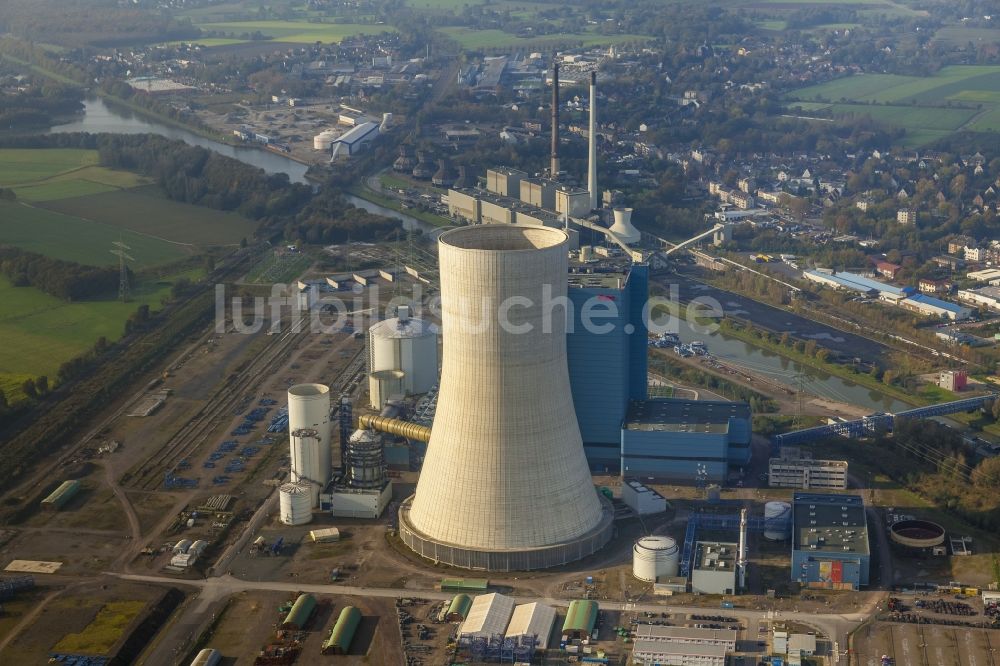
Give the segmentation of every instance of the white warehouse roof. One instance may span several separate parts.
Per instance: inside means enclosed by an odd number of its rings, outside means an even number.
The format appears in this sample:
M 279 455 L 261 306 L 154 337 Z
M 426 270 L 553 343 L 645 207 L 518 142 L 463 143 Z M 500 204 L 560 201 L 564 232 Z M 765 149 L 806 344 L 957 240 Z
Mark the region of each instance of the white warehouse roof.
M 467 617 L 459 629 L 459 635 L 476 635 L 486 637 L 490 637 L 497 634 L 503 635 L 511 619 L 515 605 L 514 599 L 497 593 L 476 596 L 471 606 Z
M 353 144 L 363 140 L 374 131 L 378 131 L 378 125 L 372 122 L 367 122 L 359 125 L 346 132 L 333 141 L 337 143 Z
M 555 621 L 556 613 L 555 608 L 535 602 L 528 604 L 523 604 L 516 606 L 505 635 L 506 638 L 537 635 L 536 647 L 543 650 L 547 648 L 550 635 Z

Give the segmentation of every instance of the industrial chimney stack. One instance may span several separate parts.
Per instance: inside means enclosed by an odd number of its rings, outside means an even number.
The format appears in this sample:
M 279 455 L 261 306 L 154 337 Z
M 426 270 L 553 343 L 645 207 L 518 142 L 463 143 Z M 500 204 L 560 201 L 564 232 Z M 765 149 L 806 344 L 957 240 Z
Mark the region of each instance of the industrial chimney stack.
M 596 142 L 597 120 L 596 114 L 597 110 L 596 84 L 597 76 L 596 71 L 591 72 L 590 91 L 589 142 L 588 187 L 590 198 L 590 209 L 595 211 L 598 207 L 597 170 L 597 159 Z
M 553 65 L 553 86 L 551 108 L 551 155 L 550 172 L 549 176 L 554 179 L 558 176 L 560 170 L 559 159 L 559 138 L 558 134 L 559 128 L 559 65 L 557 61 Z

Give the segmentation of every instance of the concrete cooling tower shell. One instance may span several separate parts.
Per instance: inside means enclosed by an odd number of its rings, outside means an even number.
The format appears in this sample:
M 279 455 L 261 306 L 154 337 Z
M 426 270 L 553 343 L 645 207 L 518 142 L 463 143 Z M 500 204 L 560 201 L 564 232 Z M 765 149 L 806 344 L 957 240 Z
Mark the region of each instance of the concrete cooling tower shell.
M 443 341 L 442 372 L 436 412 L 426 457 L 414 496 L 404 502 L 400 510 L 400 534 L 405 543 L 426 558 L 465 568 L 499 571 L 538 569 L 580 559 L 601 548 L 611 537 L 613 513 L 610 503 L 600 497 L 591 481 L 572 401 L 567 369 L 565 318 L 558 306 L 550 321 L 544 321 L 543 284 L 551 287 L 549 299 L 567 296 L 567 234 L 557 228 L 484 225 L 451 230 L 439 236 L 439 256 Z

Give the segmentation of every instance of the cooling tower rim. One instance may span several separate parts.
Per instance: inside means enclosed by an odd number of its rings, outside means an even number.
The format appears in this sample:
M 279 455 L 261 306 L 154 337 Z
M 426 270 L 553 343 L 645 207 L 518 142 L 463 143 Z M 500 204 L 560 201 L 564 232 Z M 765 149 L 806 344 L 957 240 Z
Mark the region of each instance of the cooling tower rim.
M 304 383 L 294 385 L 288 388 L 288 394 L 297 397 L 313 397 L 325 395 L 330 393 L 330 388 L 326 385 L 318 383 Z
M 513 225 L 476 225 L 449 230 L 439 235 L 438 239 L 441 244 L 462 252 L 491 253 L 495 254 L 506 253 L 535 252 L 557 247 L 568 242 L 569 235 L 564 230 L 548 227 L 532 227 Z M 512 244 L 518 241 L 529 244 L 530 247 L 481 247 L 478 245 L 492 244 Z

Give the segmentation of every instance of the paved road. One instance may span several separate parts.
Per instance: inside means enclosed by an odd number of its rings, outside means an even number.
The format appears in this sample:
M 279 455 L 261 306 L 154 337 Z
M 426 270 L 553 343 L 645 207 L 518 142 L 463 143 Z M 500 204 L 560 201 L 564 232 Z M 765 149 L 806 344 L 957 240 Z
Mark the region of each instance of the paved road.
M 109 573 L 108 575 L 131 581 L 178 586 L 189 586 L 197 589 L 197 596 L 183 614 L 183 624 L 175 627 L 178 633 L 197 636 L 197 628 L 204 625 L 214 616 L 214 612 L 229 595 L 250 591 L 307 592 L 317 594 L 389 598 L 421 598 L 441 601 L 451 599 L 455 594 L 433 590 L 418 590 L 399 588 L 365 587 L 334 584 L 311 584 L 291 582 L 249 581 L 226 575 L 200 580 L 181 580 L 160 576 Z M 842 646 L 847 646 L 847 634 L 868 617 L 868 613 L 862 612 L 842 614 L 804 614 L 797 611 L 774 611 L 758 609 L 737 608 L 726 613 L 739 616 L 750 630 L 763 621 L 791 621 L 812 626 Z M 601 608 L 630 612 L 653 612 L 704 613 L 712 610 L 701 606 L 677 606 L 666 603 L 600 601 Z M 568 607 L 570 599 L 527 597 L 512 597 L 519 603 L 538 601 L 555 607 Z M 155 663 L 172 664 L 161 654 Z

